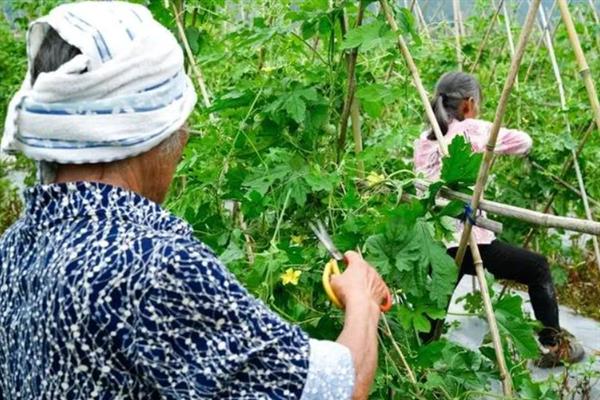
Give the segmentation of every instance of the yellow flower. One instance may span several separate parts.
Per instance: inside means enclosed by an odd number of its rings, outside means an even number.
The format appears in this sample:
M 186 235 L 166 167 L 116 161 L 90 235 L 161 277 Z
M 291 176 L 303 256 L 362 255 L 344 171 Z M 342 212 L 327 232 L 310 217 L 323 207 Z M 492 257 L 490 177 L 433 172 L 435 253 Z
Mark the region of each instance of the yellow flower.
M 293 268 L 288 268 L 285 272 L 285 273 L 281 275 L 281 279 L 283 284 L 286 285 L 288 284 L 297 285 L 302 272 L 298 270 L 294 270 Z
M 371 187 L 381 183 L 385 181 L 385 177 L 383 175 L 375 173 L 376 172 L 370 172 L 366 179 L 369 187 Z
M 307 238 L 305 235 L 292 235 L 291 238 L 291 242 L 296 245 L 302 245 L 303 243 Z

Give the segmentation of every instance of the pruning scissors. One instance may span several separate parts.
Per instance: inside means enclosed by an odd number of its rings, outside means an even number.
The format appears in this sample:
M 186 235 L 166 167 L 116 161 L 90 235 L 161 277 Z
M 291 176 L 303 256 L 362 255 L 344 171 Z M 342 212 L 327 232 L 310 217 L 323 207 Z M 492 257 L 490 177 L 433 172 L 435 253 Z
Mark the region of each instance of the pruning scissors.
M 325 265 L 322 277 L 322 282 L 324 289 L 330 300 L 333 303 L 339 308 L 343 308 L 342 304 L 333 290 L 330 283 L 331 276 L 340 275 L 341 271 L 338 265 L 338 262 L 343 262 L 346 266 L 348 263 L 346 257 L 336 248 L 323 223 L 319 220 L 317 220 L 316 225 L 309 221 L 309 226 L 316 236 L 333 258 Z M 391 295 L 388 291 L 385 303 L 380 306 L 381 312 L 386 312 L 390 310 L 393 303 Z

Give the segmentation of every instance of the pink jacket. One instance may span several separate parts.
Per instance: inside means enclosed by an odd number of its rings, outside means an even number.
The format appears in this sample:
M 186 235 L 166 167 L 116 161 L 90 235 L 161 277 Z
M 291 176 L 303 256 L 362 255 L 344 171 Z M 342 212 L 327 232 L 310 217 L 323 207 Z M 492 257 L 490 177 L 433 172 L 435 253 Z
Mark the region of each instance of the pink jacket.
M 429 131 L 425 131 L 415 142 L 414 149 L 414 167 L 416 172 L 424 176 L 427 180 L 434 181 L 439 180 L 441 169 L 441 155 L 437 141 L 427 139 Z M 462 134 L 471 145 L 474 152 L 483 152 L 487 143 L 492 123 L 476 119 L 466 119 L 462 121 L 454 120 L 450 123 L 447 134 L 443 137 L 448 145 L 455 136 Z M 532 146 L 532 140 L 527 133 L 517 130 L 501 128 L 498 137 L 494 153 L 501 154 L 509 154 L 524 155 L 528 153 Z M 494 233 L 479 227 L 473 227 L 473 232 L 478 244 L 490 244 L 495 238 Z M 447 243 L 447 247 L 457 247 L 463 230 L 463 223 L 456 220 L 456 230 L 453 240 Z

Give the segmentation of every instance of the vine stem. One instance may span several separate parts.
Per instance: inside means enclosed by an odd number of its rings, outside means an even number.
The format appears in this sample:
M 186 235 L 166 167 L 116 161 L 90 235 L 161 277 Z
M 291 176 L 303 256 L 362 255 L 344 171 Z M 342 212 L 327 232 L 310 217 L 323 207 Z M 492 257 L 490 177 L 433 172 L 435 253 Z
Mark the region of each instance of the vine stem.
M 407 361 L 401 349 L 398 344 L 394 338 L 385 314 L 381 313 L 381 318 L 384 324 L 386 334 L 390 339 L 394 348 L 398 355 L 403 365 L 407 372 L 409 379 L 414 386 L 418 394 L 420 394 L 420 389 L 419 389 L 415 375 Z
M 291 194 L 291 189 L 288 189 L 280 215 L 278 219 L 274 233 L 272 238 L 270 242 L 272 246 L 276 245 L 275 241 L 279 233 L 279 232 L 285 213 Z
M 507 369 L 495 316 L 487 288 L 487 284 L 478 247 L 474 237 L 469 230 L 466 239 L 471 241 L 472 254 L 474 260 L 489 327 L 493 342 L 504 394 L 508 397 L 512 396 L 512 379 Z M 402 35 L 398 35 L 398 46 L 407 63 L 412 75 L 414 83 L 420 96 L 430 123 L 437 140 L 442 156 L 448 155 L 447 147 L 429 101 L 428 96 L 422 84 L 418 70 Z M 520 42 L 518 62 L 513 65 L 511 72 L 516 71 L 521 58 L 524 52 L 527 37 L 531 31 L 535 15 L 535 11 L 530 10 L 525 30 L 526 34 Z M 398 32 L 398 28 L 387 0 L 379 0 L 392 31 Z M 516 72 L 509 74 L 508 89 L 503 91 L 504 107 Z M 497 136 L 501 119 L 497 117 L 491 131 Z M 493 158 L 487 150 L 487 166 L 489 167 Z M 533 0 L 533 4 L 539 5 L 540 0 Z M 481 197 L 481 189 L 477 196 L 477 202 Z M 504 110 L 501 102 L 500 110 L 502 114 Z M 466 224 L 464 234 L 470 225 Z M 456 263 L 460 268 L 462 261 Z M 472 208 L 477 211 L 477 204 Z
M 339 162 L 345 146 L 348 126 L 348 120 L 352 111 L 353 104 L 355 100 L 354 96 L 356 88 L 356 80 L 355 71 L 358 54 L 358 47 L 354 47 L 346 57 L 348 78 L 346 96 L 340 120 L 337 153 L 337 161 Z M 364 14 L 364 5 L 362 0 L 359 0 L 359 4 L 358 13 L 356 21 L 356 27 L 361 26 Z M 344 37 L 348 27 L 346 19 L 345 12 L 341 17 L 341 26 Z M 361 143 L 360 147 L 362 148 L 362 139 L 360 139 Z M 352 123 L 356 122 L 354 117 Z M 354 125 L 352 129 L 356 129 Z
M 478 65 L 480 58 L 489 38 L 497 20 L 497 18 L 500 12 L 505 0 L 500 0 L 499 4 L 496 8 L 480 45 L 474 62 L 470 69 L 471 74 L 474 72 Z
M 536 162 L 532 162 L 531 165 L 540 171 L 544 175 L 548 177 L 571 191 L 578 196 L 582 196 L 582 192 L 578 189 L 566 181 L 562 178 L 552 173 L 547 170 L 541 165 Z M 599 207 L 600 203 L 599 201 L 592 198 L 588 196 L 588 200 L 590 204 L 594 204 L 594 206 Z

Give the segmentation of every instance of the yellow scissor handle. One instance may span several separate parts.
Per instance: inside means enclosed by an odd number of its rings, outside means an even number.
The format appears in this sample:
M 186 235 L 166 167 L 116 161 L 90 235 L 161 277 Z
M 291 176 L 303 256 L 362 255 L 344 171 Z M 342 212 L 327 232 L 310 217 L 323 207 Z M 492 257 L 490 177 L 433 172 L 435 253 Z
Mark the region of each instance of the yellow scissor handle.
M 343 308 L 342 304 L 335 294 L 331 286 L 330 282 L 331 276 L 341 274 L 338 264 L 336 260 L 332 258 L 325 266 L 322 277 L 322 281 L 323 287 L 325 291 L 331 302 L 339 308 Z
M 335 294 L 331 286 L 330 281 L 331 277 L 337 275 L 341 274 L 338 264 L 337 260 L 332 258 L 325 266 L 322 277 L 322 281 L 323 287 L 327 295 L 332 303 L 340 309 L 344 308 L 342 304 Z M 388 312 L 391 308 L 393 304 L 393 300 L 390 292 L 388 291 L 384 304 L 381 305 L 380 308 L 382 312 Z

